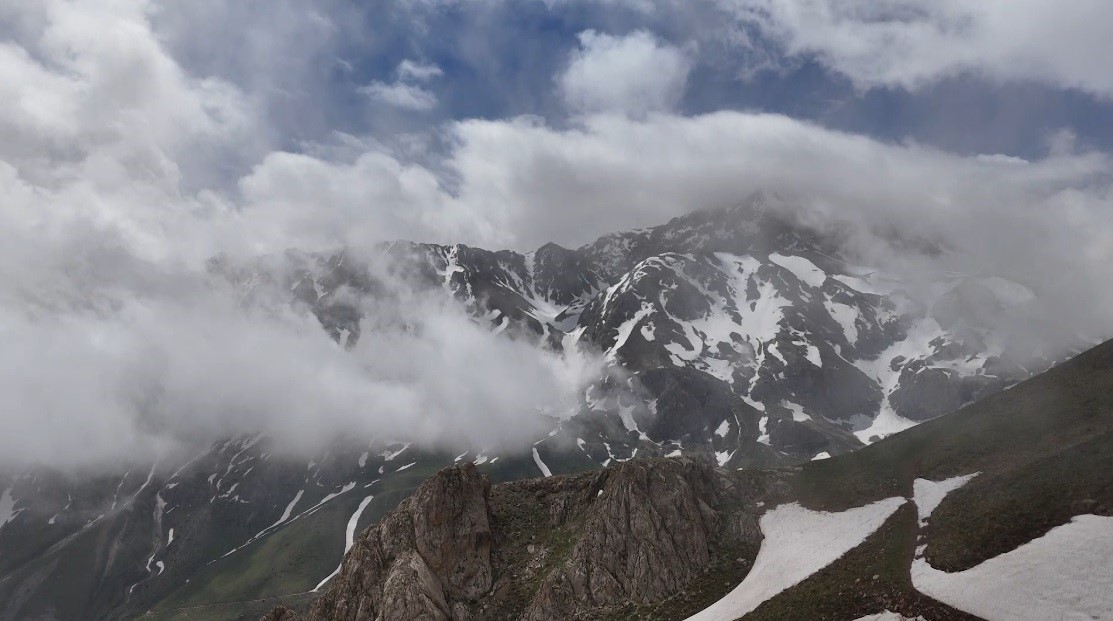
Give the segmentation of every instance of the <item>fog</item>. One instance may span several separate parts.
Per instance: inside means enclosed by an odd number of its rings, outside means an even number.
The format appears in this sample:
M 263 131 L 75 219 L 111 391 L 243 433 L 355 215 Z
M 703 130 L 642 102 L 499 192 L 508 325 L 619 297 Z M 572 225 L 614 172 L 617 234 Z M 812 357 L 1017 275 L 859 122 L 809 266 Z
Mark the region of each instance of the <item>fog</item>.
M 331 339 L 307 307 L 293 304 L 288 289 L 256 287 L 248 297 L 221 278 L 201 273 L 157 273 L 158 287 L 141 289 L 136 282 L 93 285 L 79 301 L 55 299 L 29 313 L 6 312 L 1 321 L 6 346 L 0 358 L 4 416 L 0 417 L 0 454 L 3 465 L 110 466 L 122 459 L 142 461 L 242 434 L 267 434 L 283 454 L 310 455 L 340 440 L 415 440 L 427 448 L 520 449 L 548 432 L 555 417 L 567 414 L 580 387 L 599 371 L 594 360 L 582 355 L 560 356 L 539 349 L 534 343 L 496 335 L 443 296 L 398 290 L 398 295 L 354 301 L 363 308 L 365 329 L 355 345 L 346 349 Z

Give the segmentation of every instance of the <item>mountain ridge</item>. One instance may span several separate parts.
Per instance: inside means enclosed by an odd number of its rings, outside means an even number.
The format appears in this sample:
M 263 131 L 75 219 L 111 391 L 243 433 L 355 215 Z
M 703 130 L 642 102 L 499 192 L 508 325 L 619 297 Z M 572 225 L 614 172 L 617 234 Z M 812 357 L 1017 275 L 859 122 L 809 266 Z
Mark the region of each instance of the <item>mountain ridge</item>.
M 531 541 L 529 552 L 547 560 L 534 566 L 551 576 L 538 582 L 521 577 L 530 555 L 493 572 L 533 586 L 526 600 L 501 598 L 493 579 L 478 593 L 464 594 L 424 615 L 402 613 L 385 603 L 344 607 L 345 598 L 362 597 L 379 585 L 353 579 L 367 560 L 352 553 L 346 560 L 340 578 L 310 610 L 306 619 L 425 618 L 433 619 L 506 618 L 681 619 L 707 609 L 695 618 L 735 618 L 707 615 L 709 607 L 763 566 L 759 551 L 785 544 L 764 516 L 788 510 L 827 520 L 889 502 L 894 507 L 842 553 L 793 582 L 756 600 L 734 604 L 745 619 L 821 618 L 852 619 L 883 610 L 911 619 L 975 619 L 979 617 L 930 597 L 916 571 L 923 564 L 954 574 L 1002 557 L 1083 516 L 1102 516 L 1113 525 L 1113 469 L 1107 468 L 1113 455 L 1113 344 L 1111 340 L 1014 388 L 853 453 L 793 469 L 724 471 L 689 459 L 639 458 L 589 474 L 487 486 L 473 465 L 456 466 L 437 472 L 414 498 L 417 504 L 442 506 L 430 496 L 442 479 L 469 478 L 484 494 L 471 496 L 497 522 L 507 507 L 487 500 L 516 489 L 538 490 L 528 500 L 551 508 L 532 522 L 516 522 L 510 531 L 495 528 L 474 539 L 487 551 Z M 539 535 L 562 521 L 569 505 L 559 490 L 589 483 L 575 498 L 592 505 L 600 497 L 603 506 L 589 510 L 599 517 L 575 524 L 573 553 Z M 560 604 L 544 588 L 581 566 L 575 551 L 582 545 L 615 566 L 606 573 L 619 589 L 602 589 L 581 573 L 582 584 L 559 591 Z M 630 588 L 621 577 L 644 560 L 640 546 L 661 546 L 665 556 L 652 561 L 667 577 L 648 594 Z M 1102 572 L 1095 567 L 1084 591 L 1068 591 L 1065 599 L 1048 594 L 1050 610 L 1092 609 L 1101 602 Z M 718 540 L 729 552 L 713 563 L 710 539 L 679 546 L 686 537 L 673 532 L 714 532 L 725 527 L 740 547 Z M 678 520 L 640 518 L 642 511 L 658 511 L 665 507 L 689 507 L 690 514 Z M 265 621 L 298 619 L 297 613 L 282 607 L 264 616 Z M 610 529 L 637 523 L 649 530 L 611 535 Z M 1024 574 L 1004 574 L 998 590 L 1024 579 Z M 823 537 L 823 532 L 799 532 L 795 537 Z M 993 490 L 1011 490 L 1004 503 Z M 373 539 L 382 525 L 363 535 Z
M 741 207 L 683 215 L 662 226 L 604 236 L 573 251 L 549 244 L 529 253 L 412 243 L 385 244 L 376 251 L 385 263 L 369 265 L 346 253 L 325 256 L 293 252 L 243 265 L 221 257 L 210 262 L 210 273 L 233 284 L 244 299 L 277 291 L 317 319 L 329 336 L 346 347 L 356 347 L 369 319 L 361 299 L 388 300 L 400 284 L 451 301 L 490 331 L 559 352 L 581 352 L 604 360 L 604 371 L 530 449 L 502 454 L 479 447 L 460 447 L 461 456 L 385 439 L 359 438 L 303 461 L 282 458 L 268 439 L 254 435 L 217 441 L 187 463 L 140 465 L 125 474 L 82 479 L 50 471 L 0 476 L 0 490 L 13 506 L 0 535 L 0 618 L 50 614 L 63 618 L 121 615 L 308 590 L 335 569 L 344 550 L 348 523 L 359 529 L 384 515 L 426 476 L 455 461 L 471 460 L 499 481 L 544 473 L 571 473 L 642 457 L 687 456 L 726 468 L 783 466 L 842 453 L 1007 387 L 1053 362 L 1046 357 L 1010 364 L 989 331 L 933 317 L 933 310 L 908 298 L 893 278 L 873 269 L 852 268 L 836 259 L 838 242 L 797 226 L 765 197 L 755 197 Z M 978 278 L 949 276 L 942 286 L 961 309 L 970 289 L 994 301 L 1001 297 Z M 73 566 L 62 570 L 56 560 L 64 549 Z M 260 566 L 277 562 L 283 570 L 263 573 Z

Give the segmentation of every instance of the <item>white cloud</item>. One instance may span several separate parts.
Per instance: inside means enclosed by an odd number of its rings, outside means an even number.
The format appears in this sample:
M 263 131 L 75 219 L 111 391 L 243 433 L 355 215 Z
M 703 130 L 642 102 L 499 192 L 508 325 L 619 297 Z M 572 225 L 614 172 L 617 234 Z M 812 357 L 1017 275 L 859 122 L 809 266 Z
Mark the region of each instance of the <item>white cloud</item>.
M 208 275 L 205 261 L 221 251 L 240 258 L 271 250 L 444 229 L 451 202 L 430 172 L 373 150 L 345 163 L 277 153 L 263 159 L 235 196 L 183 189 L 181 166 L 250 143 L 259 112 L 252 99 L 226 81 L 190 75 L 172 58 L 152 28 L 149 5 L 141 2 L 0 3 L 20 31 L 0 45 L 0 332 L 0 468 L 36 464 L 71 467 L 150 457 L 161 450 L 240 433 L 268 432 L 296 448 L 313 449 L 345 433 L 384 437 L 406 431 L 425 445 L 524 446 L 541 431 L 530 416 L 540 408 L 552 408 L 572 393 L 587 362 L 561 359 L 527 344 L 496 336 L 438 300 L 412 297 L 399 309 L 365 302 L 366 311 L 382 323 L 349 352 L 335 345 L 308 312 L 289 306 L 289 291 L 280 287 L 260 302 L 246 303 L 239 291 Z
M 389 83 L 376 80 L 358 89 L 360 93 L 375 101 L 406 110 L 419 111 L 429 111 L 437 105 L 437 97 L 431 91 L 416 84 L 413 82 L 425 82 L 443 75 L 443 71 L 436 65 L 419 63 L 406 58 L 396 68 L 397 81 Z
M 397 66 L 396 73 L 400 80 L 426 81 L 443 75 L 443 70 L 438 66 L 434 64 L 423 64 L 409 59 L 405 59 Z
M 133 279 L 121 279 L 116 289 L 97 282 L 92 288 L 104 303 L 100 308 L 62 307 L 27 313 L 7 307 L 0 312 L 0 333 L 6 345 L 0 357 L 2 408 L 0 419 L 0 467 L 29 463 L 62 467 L 154 458 L 158 453 L 241 434 L 268 433 L 289 451 L 316 451 L 341 438 L 403 438 L 433 447 L 523 448 L 549 429 L 536 413 L 540 409 L 555 414 L 570 402 L 593 368 L 590 361 L 544 353 L 533 344 L 495 336 L 444 299 L 404 295 L 405 305 L 393 309 L 368 301 L 364 308 L 376 325 L 349 351 L 332 342 L 312 316 L 289 305 L 283 290 L 255 291 L 266 303 L 245 304 L 227 284 L 197 274 L 157 271 L 158 290 L 145 290 Z
M 353 353 L 338 349 L 307 315 L 280 303 L 243 307 L 233 291 L 205 275 L 204 261 L 220 251 L 240 257 L 294 248 L 367 248 L 379 240 L 400 238 L 528 249 L 550 240 L 574 246 L 604 232 L 654 224 L 693 209 L 733 204 L 758 188 L 779 192 L 868 229 L 883 226 L 945 240 L 956 248 L 956 267 L 1006 275 L 1039 291 L 1063 326 L 1108 329 L 1113 290 L 1108 268 L 1113 260 L 1113 164 L 1106 154 L 1079 152 L 1069 134 L 1053 136 L 1045 158 L 965 157 L 915 145 L 884 143 L 779 116 L 728 112 L 685 118 L 668 113 L 683 94 L 689 65 L 686 54 L 641 32 L 622 37 L 586 33 L 558 85 L 580 116 L 559 129 L 536 119 L 474 120 L 449 124 L 442 158 L 423 152 L 416 162 L 371 141 L 297 153 L 259 154 L 257 134 L 271 132 L 262 110 L 282 89 L 258 91 L 182 67 L 152 24 L 153 4 L 141 2 L 0 2 L 5 34 L 0 53 L 0 335 L 0 453 L 5 459 L 85 463 L 196 439 L 260 429 L 317 441 L 341 430 L 377 432 L 385 425 L 406 426 L 432 444 L 454 435 L 470 442 L 520 442 L 534 430 L 513 418 L 537 403 L 561 400 L 579 373 L 575 366 L 518 343 L 492 338 L 446 307 L 419 299 L 409 309 L 424 331 L 367 334 Z M 222 171 L 222 161 L 240 157 L 256 164 L 228 190 L 189 188 L 183 170 Z M 436 105 L 432 93 L 404 81 L 369 91 L 412 107 Z M 416 65 L 397 69 L 399 80 L 437 77 Z M 391 351 L 389 366 L 375 351 Z
M 1055 0 L 945 0 L 930 2 L 903 0 L 718 0 L 718 4 L 732 11 L 744 21 L 754 23 L 792 54 L 814 54 L 820 61 L 864 87 L 891 85 L 912 88 L 964 72 L 999 80 L 1036 80 L 1067 88 L 1077 88 L 1106 98 L 1113 97 L 1113 74 L 1108 70 L 1113 4 L 1102 0 L 1059 1 Z
M 648 32 L 640 31 L 621 37 L 617 37 L 588 30 L 579 35 L 581 48 L 573 53 L 570 64 L 558 80 L 560 91 L 567 105 L 580 112 L 614 111 L 636 114 L 673 109 L 683 95 L 691 62 L 682 50 L 660 42 Z
M 260 250 L 276 252 L 292 246 L 308 249 L 328 249 L 337 245 L 366 246 L 379 241 L 399 239 L 422 241 L 453 242 L 459 237 L 495 239 L 496 235 L 477 221 L 473 212 L 444 190 L 438 177 L 422 166 L 404 163 L 384 151 L 368 150 L 349 162 L 324 160 L 306 155 L 287 153 L 272 153 L 239 183 L 245 203 L 241 212 L 242 221 Z
M 197 146 L 232 145 L 249 133 L 253 111 L 247 98 L 231 84 L 215 79 L 189 77 L 165 52 L 148 23 L 149 2 L 108 3 L 82 1 L 45 3 L 37 19 L 28 21 L 18 43 L 11 39 L 0 44 L 0 136 L 0 158 L 20 168 L 23 175 L 56 178 L 62 171 L 58 165 L 95 167 L 104 175 L 116 168 L 140 167 L 145 175 L 169 175 L 163 181 L 175 183 L 176 164 L 196 156 Z M 93 162 L 94 151 L 101 159 Z M 49 161 L 40 157 L 49 152 Z
M 374 81 L 369 84 L 360 88 L 359 92 L 374 100 L 399 108 L 417 111 L 426 111 L 434 108 L 438 100 L 432 92 L 418 86 L 402 82 L 386 83 L 379 81 Z
M 504 121 L 466 121 L 451 126 L 453 149 L 440 165 L 446 176 L 375 150 L 348 164 L 297 156 L 271 157 L 244 182 L 250 203 L 243 211 L 252 231 L 272 230 L 276 237 L 317 234 L 355 248 L 386 238 L 448 239 L 492 248 L 530 249 L 549 241 L 575 246 L 606 232 L 656 224 L 696 209 L 735 204 L 756 190 L 772 191 L 815 210 L 819 221 L 845 221 L 859 233 L 858 248 L 878 262 L 901 259 L 883 255 L 872 232 L 889 231 L 943 242 L 955 250 L 937 267 L 1002 275 L 1041 291 L 1052 306 L 1071 299 L 1055 311 L 1064 324 L 1106 335 L 1113 327 L 1097 310 L 1113 304 L 1113 287 L 1106 267 L 1113 258 L 1113 160 L 1103 153 L 1058 151 L 1030 161 L 1000 155 L 961 156 L 914 144 L 890 144 L 777 115 L 724 112 L 688 118 L 655 113 L 641 119 L 609 114 L 581 117 L 579 125 L 559 130 L 529 117 Z

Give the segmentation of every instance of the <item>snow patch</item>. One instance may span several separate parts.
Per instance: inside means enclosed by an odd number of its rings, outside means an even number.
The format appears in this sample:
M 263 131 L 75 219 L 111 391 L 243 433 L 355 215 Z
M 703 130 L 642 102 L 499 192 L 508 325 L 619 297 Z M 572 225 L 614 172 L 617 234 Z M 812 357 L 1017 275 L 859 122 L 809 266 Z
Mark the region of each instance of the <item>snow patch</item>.
M 1113 563 L 1108 562 L 1113 555 L 1113 517 L 1078 515 L 1071 522 L 1053 529 L 1041 537 L 965 571 L 948 573 L 936 570 L 923 559 L 914 559 L 911 571 L 912 582 L 916 589 L 935 599 L 959 609 L 990 620 L 1042 621 L 1049 619 L 1113 619 Z
M 806 359 L 815 366 L 822 368 L 823 364 L 819 348 L 809 343 L 805 343 L 806 351 Z
M 850 288 L 861 293 L 876 295 L 886 295 L 893 292 L 896 288 L 897 282 L 886 282 L 885 279 L 877 278 L 875 273 L 853 276 L 837 274 L 831 277 Z
M 805 422 L 811 420 L 811 417 L 805 413 L 802 406 L 793 402 L 783 401 L 780 404 L 791 411 L 793 421 L 798 422 Z
M 688 621 L 733 621 L 747 614 L 772 597 L 804 580 L 860 544 L 883 524 L 907 500 L 895 497 L 839 513 L 811 511 L 795 503 L 780 506 L 764 514 L 759 522 L 764 538 L 753 567 L 742 583 L 723 598 L 701 612 L 689 617 Z
M 813 457 L 811 461 L 815 461 L 827 459 L 831 457 L 830 453 L 824 451 L 817 454 Z
M 980 473 L 975 473 L 967 475 L 956 477 L 937 482 L 919 478 L 914 481 L 913 488 L 914 495 L 913 499 L 917 507 L 919 522 L 922 527 L 935 509 L 942 501 L 947 494 L 961 487 Z
M 760 418 L 759 423 L 759 436 L 757 440 L 758 442 L 766 445 L 770 445 L 770 435 L 768 431 L 768 426 L 769 416 L 766 415 Z
M 542 460 L 535 446 L 532 449 L 533 460 L 540 470 L 545 477 L 551 477 L 552 474 L 549 468 Z
M 804 257 L 793 255 L 782 255 L 778 253 L 773 253 L 769 255 L 770 261 L 786 269 L 791 272 L 801 281 L 812 287 L 819 287 L 826 281 L 827 275 L 824 271 L 820 269 L 811 261 Z
M 355 533 L 359 519 L 369 503 L 374 497 L 372 494 L 363 499 L 347 523 L 345 531 L 345 542 L 344 555 L 348 552 L 354 544 Z M 328 582 L 339 573 L 342 567 L 342 562 L 336 569 L 323 579 L 311 592 L 317 592 Z
M 922 621 L 925 619 L 921 616 L 913 617 L 905 617 L 901 614 L 885 610 L 883 612 L 871 615 L 864 616 L 854 620 L 855 621 Z
M 728 420 L 724 419 L 715 431 L 714 434 L 717 436 L 725 438 L 728 433 L 730 429 L 730 424 Z
M 386 450 L 379 455 L 384 458 L 385 461 L 391 461 L 400 455 L 406 450 L 410 447 L 410 443 L 405 443 L 401 448 L 395 451 Z
M 350 519 L 346 527 L 345 544 L 345 554 L 350 550 L 354 543 L 355 532 L 358 525 L 358 521 L 367 506 L 374 497 L 372 494 L 363 499 L 355 512 Z
M 639 322 L 653 312 L 653 308 L 650 304 L 643 303 L 641 308 L 630 318 L 621 324 L 617 329 L 617 335 L 614 344 L 608 351 L 605 359 L 609 362 L 615 362 L 618 351 L 626 342 Z
M 305 490 L 299 490 L 291 501 L 289 502 L 280 518 L 270 528 L 277 526 L 285 522 L 290 516 L 294 508 L 301 498 Z
M 875 436 L 882 438 L 915 426 L 916 422 L 904 418 L 895 413 L 887 404 L 887 396 L 879 414 L 867 428 L 854 432 L 855 436 L 865 444 L 871 444 L 871 438 Z
M 832 301 L 828 301 L 823 304 L 830 315 L 842 328 L 844 334 L 849 344 L 856 345 L 858 338 L 858 331 L 856 323 L 859 314 L 857 309 L 848 305 Z
M 0 528 L 11 521 L 23 511 L 23 509 L 15 510 L 16 499 L 11 496 L 12 488 L 7 488 L 0 496 Z

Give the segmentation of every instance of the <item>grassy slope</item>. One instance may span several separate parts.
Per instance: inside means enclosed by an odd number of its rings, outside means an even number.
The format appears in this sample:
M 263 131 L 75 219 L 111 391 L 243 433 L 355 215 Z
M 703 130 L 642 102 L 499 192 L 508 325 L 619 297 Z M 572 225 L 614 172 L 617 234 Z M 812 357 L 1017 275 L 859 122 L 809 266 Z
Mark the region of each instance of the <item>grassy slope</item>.
M 944 500 L 934 513 L 927 529 L 927 559 L 938 568 L 953 571 L 968 568 L 1013 549 L 1084 512 L 1107 511 L 1113 506 L 1113 342 L 1100 346 L 1014 388 L 847 455 L 805 465 L 794 479 L 794 495 L 807 507 L 838 511 L 897 495 L 911 497 L 914 478 L 942 479 L 974 472 L 983 473 Z M 907 575 L 919 529 L 913 505 L 907 504 L 876 533 L 837 562 L 760 607 L 750 618 L 765 619 L 803 618 L 828 619 L 851 618 L 888 609 L 932 619 L 966 619 L 970 617 L 915 592 Z
M 918 477 L 935 480 L 976 472 L 983 474 L 947 498 L 934 514 L 929 558 L 941 568 L 951 570 L 973 566 L 1043 534 L 1083 511 L 1079 502 L 1089 498 L 1106 507 L 1113 507 L 1113 341 L 1095 348 L 1020 385 L 848 455 L 806 465 L 796 480 L 796 490 L 804 504 L 816 508 L 839 510 L 895 495 L 911 496 L 912 481 Z
M 915 507 L 906 503 L 860 546 L 791 589 L 764 603 L 746 619 L 768 620 L 801 619 L 844 621 L 888 610 L 901 613 L 909 617 L 921 616 L 932 621 L 946 620 L 965 621 L 977 618 L 938 602 L 916 591 L 912 586 L 908 569 L 913 558 L 918 522 Z
M 452 463 L 454 457 L 443 455 L 424 455 L 413 468 L 384 476 L 381 481 L 366 489 L 358 488 L 332 501 L 313 514 L 294 521 L 287 527 L 203 568 L 186 583 L 168 596 L 143 617 L 153 619 L 182 619 L 186 618 L 235 619 L 244 614 L 253 619 L 256 608 L 266 612 L 279 603 L 299 610 L 316 598 L 305 594 L 337 566 L 343 549 L 345 526 L 360 502 L 369 492 L 375 495 L 362 514 L 357 527 L 357 534 L 375 523 L 407 497 L 426 479 L 442 467 Z M 530 455 L 514 457 L 504 457 L 494 464 L 484 464 L 479 468 L 495 482 L 535 477 L 540 474 Z M 561 455 L 545 452 L 541 455 L 554 473 L 578 472 L 597 466 L 585 458 L 578 449 Z

